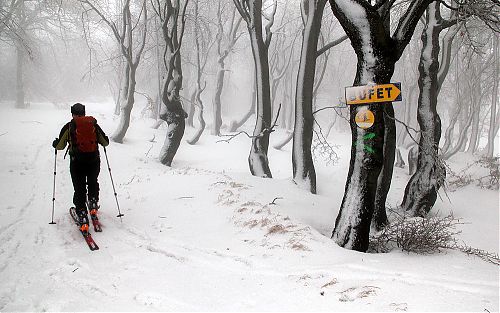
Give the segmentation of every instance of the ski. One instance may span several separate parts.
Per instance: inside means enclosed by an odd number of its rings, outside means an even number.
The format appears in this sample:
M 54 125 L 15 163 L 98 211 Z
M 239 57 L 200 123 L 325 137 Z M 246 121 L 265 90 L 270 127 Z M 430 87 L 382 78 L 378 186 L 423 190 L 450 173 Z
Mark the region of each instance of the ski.
M 94 251 L 99 249 L 98 245 L 96 244 L 88 230 L 81 230 L 80 227 L 79 220 L 74 207 L 71 207 L 69 211 L 72 218 L 75 223 L 79 228 L 79 230 L 84 238 L 90 250 Z
M 91 219 L 94 229 L 95 232 L 102 232 L 102 228 L 99 220 L 97 216 L 97 211 L 96 209 L 92 209 L 90 213 Z

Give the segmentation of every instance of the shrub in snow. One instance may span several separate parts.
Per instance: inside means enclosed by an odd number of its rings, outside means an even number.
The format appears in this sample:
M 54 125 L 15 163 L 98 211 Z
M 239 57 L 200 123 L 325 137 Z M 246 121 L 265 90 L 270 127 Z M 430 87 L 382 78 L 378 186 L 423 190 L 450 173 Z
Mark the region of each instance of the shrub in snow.
M 499 157 L 491 157 L 483 156 L 474 162 L 456 173 L 448 168 L 448 172 L 450 173 L 450 178 L 448 181 L 448 187 L 454 190 L 472 184 L 475 180 L 478 187 L 494 190 L 499 190 L 499 184 L 500 173 L 499 168 Z M 474 172 L 474 176 L 467 171 L 477 164 L 485 170 L 479 172 L 479 178 L 477 172 Z
M 463 223 L 454 218 L 452 214 L 442 217 L 437 216 L 428 218 L 414 217 L 399 214 L 391 210 L 390 218 L 391 222 L 379 232 L 371 236 L 369 252 L 388 252 L 399 247 L 402 251 L 411 252 L 419 254 L 430 254 L 440 252 L 445 249 L 452 249 L 464 252 L 469 255 L 473 255 L 493 264 L 500 265 L 500 260 L 498 254 L 468 246 L 464 243 L 459 243 L 455 236 L 461 232 L 456 230 L 456 226 Z
M 451 215 L 443 217 L 432 217 L 426 218 L 405 216 L 405 215 L 394 214 L 391 222 L 386 227 L 376 234 L 371 237 L 370 247 L 370 251 L 381 252 L 387 252 L 397 247 L 407 252 L 412 252 L 420 254 L 430 254 L 438 252 L 442 250 L 456 246 L 457 242 L 455 235 L 459 233 L 454 227 L 461 223 Z

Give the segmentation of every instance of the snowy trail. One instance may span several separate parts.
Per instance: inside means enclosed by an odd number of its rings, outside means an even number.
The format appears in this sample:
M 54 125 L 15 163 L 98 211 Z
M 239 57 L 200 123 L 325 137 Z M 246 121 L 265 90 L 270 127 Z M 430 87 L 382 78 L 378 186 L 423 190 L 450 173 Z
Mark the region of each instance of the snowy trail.
M 215 146 L 222 151 L 210 160 L 211 145 L 202 142 L 197 146 L 182 147 L 176 166 L 167 169 L 154 158 L 161 145 L 143 139 L 152 137 L 152 132 L 161 138 L 165 130 L 132 129 L 128 143 L 123 145 L 112 144 L 108 150 L 121 208 L 125 215 L 122 221 L 116 217 L 117 212 L 104 157 L 100 167 L 102 233 L 92 233 L 101 250 L 93 252 L 89 250 L 67 212 L 72 198 L 72 189 L 67 160 L 58 155 L 55 225 L 50 225 L 54 153 L 49 144 L 67 118 L 67 112 L 50 109 L 36 111 L 36 122 L 25 123 L 24 111 L 2 109 L 0 131 L 12 134 L 22 125 L 31 136 L 1 136 L 5 159 L 1 169 L 7 176 L 0 181 L 0 196 L 4 201 L 0 216 L 0 311 L 166 311 L 170 310 L 205 311 L 299 311 L 353 311 L 498 310 L 498 267 L 454 251 L 431 256 L 410 255 L 399 252 L 384 254 L 363 254 L 338 248 L 328 237 L 333 221 L 332 203 L 341 192 L 331 186 L 322 188 L 329 192 L 314 196 L 297 189 L 288 179 L 263 180 L 249 175 L 245 164 L 246 142 Z M 227 160 L 221 166 L 219 158 L 236 152 L 242 161 Z M 99 116 L 105 129 L 111 129 L 113 121 Z M 203 164 L 196 163 L 201 154 L 195 149 L 204 149 Z M 288 162 L 288 154 L 276 151 L 283 162 Z M 277 196 L 282 198 L 270 204 Z

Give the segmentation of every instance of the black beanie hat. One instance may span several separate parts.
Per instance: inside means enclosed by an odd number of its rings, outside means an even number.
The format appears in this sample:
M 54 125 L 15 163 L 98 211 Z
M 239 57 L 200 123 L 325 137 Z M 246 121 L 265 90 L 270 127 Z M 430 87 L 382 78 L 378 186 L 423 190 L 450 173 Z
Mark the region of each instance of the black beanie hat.
M 80 115 L 84 116 L 85 114 L 85 107 L 84 105 L 80 103 L 77 103 L 72 106 L 71 107 L 71 113 L 75 115 Z

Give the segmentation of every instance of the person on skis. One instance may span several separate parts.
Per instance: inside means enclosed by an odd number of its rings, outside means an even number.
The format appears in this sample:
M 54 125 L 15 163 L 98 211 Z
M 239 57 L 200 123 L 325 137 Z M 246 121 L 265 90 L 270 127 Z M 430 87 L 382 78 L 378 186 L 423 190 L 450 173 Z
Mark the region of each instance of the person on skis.
M 70 172 L 74 190 L 73 201 L 80 225 L 80 231 L 87 232 L 89 227 L 88 210 L 90 211 L 91 218 L 97 221 L 97 215 L 99 195 L 99 188 L 98 177 L 100 170 L 100 156 L 98 146 L 100 144 L 105 147 L 109 144 L 109 140 L 99 125 L 94 117 L 85 115 L 85 106 L 80 103 L 75 103 L 71 108 L 72 120 L 65 124 L 60 131 L 59 137 L 53 141 L 52 146 L 58 150 L 64 150 L 67 143 L 70 157 Z M 88 187 L 88 199 L 87 196 L 87 185 Z

